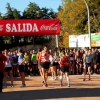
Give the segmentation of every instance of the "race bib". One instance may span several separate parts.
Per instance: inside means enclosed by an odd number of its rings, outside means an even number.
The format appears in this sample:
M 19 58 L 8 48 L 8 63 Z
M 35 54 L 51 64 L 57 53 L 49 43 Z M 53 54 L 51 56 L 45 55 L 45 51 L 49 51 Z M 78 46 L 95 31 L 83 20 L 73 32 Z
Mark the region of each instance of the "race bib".
M 74 58 L 72 57 L 70 57 L 70 60 L 74 60 Z

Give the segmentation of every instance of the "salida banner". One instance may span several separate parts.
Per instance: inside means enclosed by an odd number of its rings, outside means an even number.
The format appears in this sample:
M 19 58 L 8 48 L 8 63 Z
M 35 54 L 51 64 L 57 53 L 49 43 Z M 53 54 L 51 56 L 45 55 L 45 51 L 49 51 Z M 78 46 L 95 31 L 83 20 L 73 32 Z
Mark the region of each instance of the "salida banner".
M 25 36 L 40 35 L 58 35 L 60 32 L 60 21 L 55 19 L 49 19 L 51 20 L 46 19 L 44 20 L 0 20 L 0 36 L 13 36 L 11 35 L 16 36 Z

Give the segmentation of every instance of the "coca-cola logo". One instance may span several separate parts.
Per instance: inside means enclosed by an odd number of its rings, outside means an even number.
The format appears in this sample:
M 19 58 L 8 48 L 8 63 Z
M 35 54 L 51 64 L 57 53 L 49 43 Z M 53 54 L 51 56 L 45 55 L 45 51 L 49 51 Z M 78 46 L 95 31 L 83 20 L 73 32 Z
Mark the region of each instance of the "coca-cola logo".
M 0 31 L 4 30 L 3 29 L 3 25 L 0 25 Z
M 53 30 L 53 31 L 57 30 L 57 25 L 53 24 L 49 26 L 47 26 L 43 24 L 40 28 L 40 30 L 43 30 L 41 31 L 46 30 Z

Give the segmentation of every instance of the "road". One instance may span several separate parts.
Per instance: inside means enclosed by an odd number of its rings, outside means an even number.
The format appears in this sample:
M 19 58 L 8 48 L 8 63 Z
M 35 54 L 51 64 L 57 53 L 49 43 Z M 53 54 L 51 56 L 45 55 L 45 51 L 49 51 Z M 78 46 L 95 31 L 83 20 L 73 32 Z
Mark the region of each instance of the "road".
M 63 87 L 60 87 L 59 84 L 59 79 L 54 81 L 55 80 L 49 80 L 48 78 L 48 87 L 43 87 L 41 82 L 41 78 L 40 76 L 26 77 L 26 84 L 27 86 L 23 88 L 20 88 L 20 84 L 21 84 L 20 78 L 14 78 L 15 82 L 14 80 L 14 88 L 12 88 L 10 87 L 10 83 L 9 78 L 7 83 L 8 85 L 8 87 L 4 89 L 3 88 L 3 93 L 0 94 L 0 100 L 100 100 L 100 75 L 92 75 L 92 81 L 90 81 L 89 82 L 88 77 L 87 75 L 87 79 L 84 83 L 82 80 L 83 76 L 81 75 L 71 75 L 70 78 L 71 83 L 71 87 L 67 87 L 66 80 L 65 78 L 63 81 Z

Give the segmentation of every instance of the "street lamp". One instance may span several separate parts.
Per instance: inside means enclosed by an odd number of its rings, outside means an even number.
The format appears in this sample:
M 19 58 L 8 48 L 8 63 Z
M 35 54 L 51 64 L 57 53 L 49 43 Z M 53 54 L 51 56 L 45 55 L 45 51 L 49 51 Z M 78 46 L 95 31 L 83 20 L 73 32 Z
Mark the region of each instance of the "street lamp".
M 84 0 L 84 2 L 87 8 L 88 16 L 88 29 L 89 41 L 89 49 L 91 49 L 91 38 L 90 25 L 90 16 L 89 7 L 86 1 L 87 0 Z
M 56 41 L 56 46 L 58 49 L 58 35 L 55 35 Z M 51 16 L 41 11 L 43 14 L 47 16 L 51 19 L 53 19 Z M 39 13 L 39 11 L 36 11 L 36 13 Z

